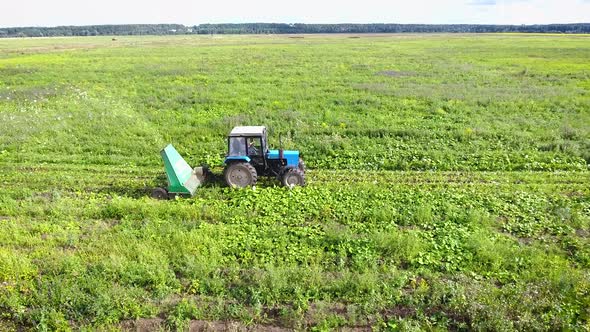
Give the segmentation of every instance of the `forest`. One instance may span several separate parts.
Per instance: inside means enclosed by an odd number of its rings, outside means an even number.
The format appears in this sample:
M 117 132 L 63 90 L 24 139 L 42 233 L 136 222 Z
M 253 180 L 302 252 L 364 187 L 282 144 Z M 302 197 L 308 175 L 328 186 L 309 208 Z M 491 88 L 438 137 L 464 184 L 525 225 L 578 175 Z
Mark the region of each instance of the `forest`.
M 75 36 L 131 35 L 224 34 L 307 34 L 330 33 L 507 33 L 511 32 L 518 33 L 552 33 L 585 34 L 590 33 L 590 23 L 562 24 L 534 25 L 505 25 L 443 24 L 314 24 L 258 23 L 244 23 L 240 24 L 203 24 L 191 26 L 176 24 L 138 24 L 116 25 L 67 26 L 47 27 L 24 27 L 0 28 L 0 37 L 42 37 Z

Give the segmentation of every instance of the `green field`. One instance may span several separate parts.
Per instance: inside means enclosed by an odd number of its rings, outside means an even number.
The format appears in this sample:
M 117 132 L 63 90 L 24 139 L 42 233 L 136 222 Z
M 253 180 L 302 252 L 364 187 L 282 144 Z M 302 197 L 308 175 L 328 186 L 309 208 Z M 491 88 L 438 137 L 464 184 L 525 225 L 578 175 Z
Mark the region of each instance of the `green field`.
M 315 330 L 590 330 L 590 35 L 406 35 L 204 36 L 23 39 L 0 39 L 0 330 L 119 330 L 280 329 Z M 271 145 L 278 145 L 280 132 L 285 148 L 301 149 L 308 167 L 306 187 L 289 190 L 273 180 L 262 181 L 253 189 L 229 189 L 216 182 L 200 187 L 195 197 L 161 201 L 149 198 L 151 188 L 166 184 L 159 149 L 172 142 L 192 167 L 206 162 L 220 175 L 227 134 L 234 125 L 260 125 L 269 127 Z

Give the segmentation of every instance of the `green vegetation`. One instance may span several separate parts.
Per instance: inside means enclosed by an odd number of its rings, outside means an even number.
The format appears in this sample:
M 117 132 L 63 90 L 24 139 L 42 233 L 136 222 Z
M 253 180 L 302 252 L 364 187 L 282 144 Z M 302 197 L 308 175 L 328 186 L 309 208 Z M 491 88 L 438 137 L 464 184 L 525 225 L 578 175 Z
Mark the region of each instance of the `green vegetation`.
M 171 37 L 83 38 L 0 40 L 0 330 L 28 328 L 47 330 L 131 328 L 136 325 L 175 330 L 198 326 L 313 329 L 320 331 L 343 327 L 389 330 L 441 329 L 480 330 L 589 330 L 590 326 L 590 37 L 517 35 L 394 35 L 354 38 L 318 35 L 295 38 L 275 36 Z M 191 165 L 221 165 L 228 130 L 238 124 L 266 124 L 275 143 L 282 132 L 284 147 L 301 149 L 309 169 L 307 187 L 287 190 L 274 181 L 262 181 L 255 189 L 233 190 L 214 182 L 200 188 L 194 198 L 159 201 L 148 198 L 151 188 L 166 184 L 158 151 L 171 142 Z
M 68 26 L 46 27 L 22 27 L 0 28 L 0 38 L 7 37 L 38 37 L 75 36 L 136 35 L 178 35 L 201 34 L 304 34 L 333 33 L 506 33 L 510 32 L 521 33 L 560 33 L 577 34 L 590 33 L 590 23 L 553 24 L 537 25 L 492 25 L 470 24 L 336 24 L 315 24 L 257 23 L 241 23 L 237 24 L 203 24 L 192 26 L 186 26 L 178 24 L 138 24 L 116 25 Z

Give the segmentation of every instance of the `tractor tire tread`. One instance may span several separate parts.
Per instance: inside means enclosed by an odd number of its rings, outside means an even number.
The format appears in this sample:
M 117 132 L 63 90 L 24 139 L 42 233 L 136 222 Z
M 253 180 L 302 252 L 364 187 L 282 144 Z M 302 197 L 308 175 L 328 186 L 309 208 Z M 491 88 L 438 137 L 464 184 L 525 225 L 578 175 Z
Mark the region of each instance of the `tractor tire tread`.
M 306 170 L 306 168 L 305 163 L 303 159 L 300 156 L 298 164 L 298 169 L 300 169 L 304 174 Z

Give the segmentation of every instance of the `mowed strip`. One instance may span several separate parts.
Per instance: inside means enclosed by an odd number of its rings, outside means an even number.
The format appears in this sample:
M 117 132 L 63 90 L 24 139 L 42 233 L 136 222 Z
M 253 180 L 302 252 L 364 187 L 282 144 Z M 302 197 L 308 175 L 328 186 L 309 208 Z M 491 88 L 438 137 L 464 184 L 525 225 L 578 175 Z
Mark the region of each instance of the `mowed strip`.
M 355 184 L 372 185 L 376 188 L 395 190 L 396 186 L 471 186 L 519 186 L 524 188 L 534 186 L 551 187 L 568 187 L 572 189 L 587 189 L 587 184 L 590 180 L 590 172 L 580 171 L 536 172 L 501 172 L 399 171 L 322 170 L 308 168 L 307 173 L 308 187 L 337 186 L 354 186 Z M 39 164 L 25 163 L 12 163 L 0 162 L 3 171 L 0 175 L 0 180 L 8 188 L 27 188 L 31 190 L 45 190 L 49 189 L 76 192 L 85 191 L 90 193 L 101 187 L 100 192 L 109 192 L 109 184 L 113 187 L 113 194 L 123 184 L 128 185 L 130 189 L 147 188 L 151 186 L 164 186 L 166 183 L 164 170 L 157 167 L 132 165 L 121 166 L 103 165 L 72 165 L 43 163 Z M 271 180 L 262 182 L 256 189 L 279 186 L 280 182 Z M 208 191 L 212 186 L 217 187 L 222 184 L 214 179 L 198 190 Z M 215 177 L 220 177 L 223 170 L 222 166 L 212 168 Z

